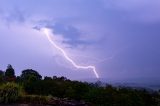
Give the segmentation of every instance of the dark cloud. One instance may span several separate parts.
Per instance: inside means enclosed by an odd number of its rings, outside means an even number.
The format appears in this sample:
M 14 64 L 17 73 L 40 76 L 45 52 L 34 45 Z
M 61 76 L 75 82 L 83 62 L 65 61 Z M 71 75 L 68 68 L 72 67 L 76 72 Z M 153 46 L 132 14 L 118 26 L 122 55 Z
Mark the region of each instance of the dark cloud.
M 79 45 L 86 45 L 91 44 L 94 42 L 87 40 L 89 41 L 82 40 L 81 38 L 82 34 L 81 36 L 82 33 L 75 27 L 71 25 L 67 25 L 57 22 L 53 25 L 46 25 L 46 27 L 50 28 L 54 34 L 58 36 L 59 35 L 63 36 L 64 40 L 65 39 L 62 43 L 64 43 L 68 44 L 72 47 L 75 47 Z
M 39 0 L 39 2 L 31 0 L 22 0 L 24 1 L 17 0 L 7 1 L 1 0 L 0 5 L 1 9 L 0 10 L 1 16 L 10 23 L 14 22 L 27 23 L 32 23 L 31 27 L 38 30 L 42 27 L 47 27 L 53 30 L 53 33 L 57 36 L 61 35 L 64 39 L 63 43 L 68 44 L 76 50 L 78 45 L 86 45 L 88 49 L 84 49 L 84 51 L 88 51 L 88 54 L 97 54 L 93 57 L 105 60 L 107 60 L 95 65 L 96 65 L 101 77 L 114 79 L 123 78 L 143 79 L 145 77 L 146 82 L 148 78 L 159 79 L 158 76 L 160 73 L 160 60 L 159 56 L 160 52 L 160 35 L 159 37 L 160 32 L 159 27 L 160 29 L 159 0 L 150 1 L 152 0 L 129 0 L 131 1 L 123 0 L 119 1 L 119 0 L 73 0 L 67 1 L 43 0 Z M 48 43 L 45 43 L 44 46 L 48 48 Z M 0 39 L 4 39 L 4 36 L 0 35 Z M 51 70 L 51 64 L 48 62 L 50 66 L 49 70 Z M 76 54 L 81 54 L 77 50 Z M 17 55 L 14 57 L 22 58 Z M 108 60 L 105 58 L 112 57 Z M 92 47 L 92 52 L 89 48 Z M 5 47 L 0 48 L 0 49 L 4 49 Z M 32 51 L 33 47 L 30 46 Z M 62 73 L 66 76 L 65 72 Z M 60 70 L 63 70 L 62 66 Z M 9 33 L 7 29 L 6 32 Z M 25 41 L 23 39 L 21 42 Z M 74 75 L 69 76 L 73 77 Z M 57 71 L 57 73 L 61 73 Z

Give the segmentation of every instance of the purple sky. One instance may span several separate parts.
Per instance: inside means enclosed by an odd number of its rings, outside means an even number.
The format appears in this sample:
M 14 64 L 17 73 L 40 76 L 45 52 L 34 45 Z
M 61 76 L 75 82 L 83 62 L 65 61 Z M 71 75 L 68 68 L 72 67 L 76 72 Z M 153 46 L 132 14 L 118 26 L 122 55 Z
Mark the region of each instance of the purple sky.
M 155 82 L 160 81 L 160 12 L 160 0 L 60 0 L 0 0 L 0 69 L 5 70 L 7 65 L 8 64 L 12 64 L 16 71 L 16 74 L 19 75 L 23 69 L 31 68 L 37 70 L 42 76 L 65 76 L 71 79 L 86 79 L 95 77 L 92 71 L 88 70 L 77 70 L 68 62 L 64 59 L 63 55 L 52 46 L 47 40 L 43 33 L 35 29 L 37 27 L 46 27 L 51 29 L 56 43 L 65 50 L 68 54 L 77 64 L 84 65 L 95 65 L 100 77 L 112 80 L 125 80 L 136 81 Z

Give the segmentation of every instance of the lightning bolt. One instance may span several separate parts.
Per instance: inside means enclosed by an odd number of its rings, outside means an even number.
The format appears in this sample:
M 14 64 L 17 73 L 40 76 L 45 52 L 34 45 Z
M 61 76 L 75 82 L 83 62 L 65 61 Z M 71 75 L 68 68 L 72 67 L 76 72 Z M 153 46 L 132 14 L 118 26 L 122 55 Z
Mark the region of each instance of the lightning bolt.
M 80 69 L 92 69 L 92 70 L 94 73 L 97 79 L 98 77 L 99 79 L 99 76 L 96 70 L 95 66 L 89 65 L 90 66 L 85 66 L 77 65 L 67 54 L 64 50 L 60 47 L 52 40 L 49 31 L 50 33 L 50 30 L 46 28 L 43 28 L 42 30 L 45 34 L 49 42 L 58 50 L 62 53 L 66 60 L 70 62 L 75 68 Z

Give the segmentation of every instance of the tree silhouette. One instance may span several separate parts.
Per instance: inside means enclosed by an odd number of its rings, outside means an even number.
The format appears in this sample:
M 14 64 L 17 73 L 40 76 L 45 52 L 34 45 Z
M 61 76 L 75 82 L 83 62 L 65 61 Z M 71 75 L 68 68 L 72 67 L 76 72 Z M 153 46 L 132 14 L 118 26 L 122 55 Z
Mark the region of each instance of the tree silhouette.
M 45 76 L 42 80 L 42 77 L 37 71 L 30 69 L 23 70 L 21 75 L 16 77 L 15 76 L 14 70 L 11 65 L 8 65 L 6 72 L 4 72 L 0 70 L 0 104 L 6 97 L 10 98 L 11 97 L 12 99 L 12 94 L 17 94 L 17 87 L 13 86 L 9 86 L 7 85 L 8 81 L 15 81 L 13 83 L 11 82 L 11 85 L 15 84 L 22 86 L 25 95 L 21 95 L 24 101 L 30 100 L 37 101 L 41 103 L 42 101 L 41 99 L 37 98 L 38 97 L 45 97 L 49 95 L 51 96 L 49 97 L 53 97 L 51 100 L 58 97 L 60 99 L 55 99 L 60 101 L 64 98 L 68 100 L 74 100 L 81 101 L 81 100 L 94 105 L 95 106 L 160 106 L 160 90 L 155 92 L 148 92 L 147 90 L 143 89 L 138 89 L 127 87 L 112 87 L 114 86 L 108 84 L 104 85 L 102 82 L 98 81 L 94 83 L 75 81 L 70 80 L 63 76 L 59 77 L 55 76 L 51 77 Z M 32 99 L 35 97 L 36 96 L 30 96 L 32 97 L 28 98 L 28 95 L 36 95 L 37 100 Z M 12 80 L 15 78 L 17 80 Z
M 23 71 L 22 72 L 21 76 L 20 76 L 23 81 L 35 81 L 43 79 L 42 78 L 42 76 L 36 71 L 31 69 L 27 69 Z
M 15 72 L 12 66 L 12 65 L 9 64 L 7 67 L 5 74 L 5 80 L 10 82 L 11 81 L 15 81 L 16 76 L 15 78 Z
M 0 71 L 0 83 L 3 82 L 4 78 L 4 73 L 1 69 Z

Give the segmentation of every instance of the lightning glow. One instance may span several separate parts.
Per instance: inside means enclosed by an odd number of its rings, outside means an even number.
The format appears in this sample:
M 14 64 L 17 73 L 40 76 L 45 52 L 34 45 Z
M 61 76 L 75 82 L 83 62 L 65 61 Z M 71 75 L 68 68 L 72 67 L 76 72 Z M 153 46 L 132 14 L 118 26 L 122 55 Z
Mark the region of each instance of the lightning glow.
M 88 66 L 84 66 L 78 65 L 69 57 L 65 51 L 54 42 L 51 38 L 51 36 L 49 32 L 50 32 L 50 30 L 46 28 L 43 28 L 42 30 L 45 34 L 48 39 L 49 42 L 58 50 L 62 53 L 66 60 L 70 62 L 75 68 L 80 69 L 92 69 L 92 70 L 94 73 L 97 79 L 98 77 L 99 79 L 99 76 L 96 70 L 95 66 L 90 65 Z

